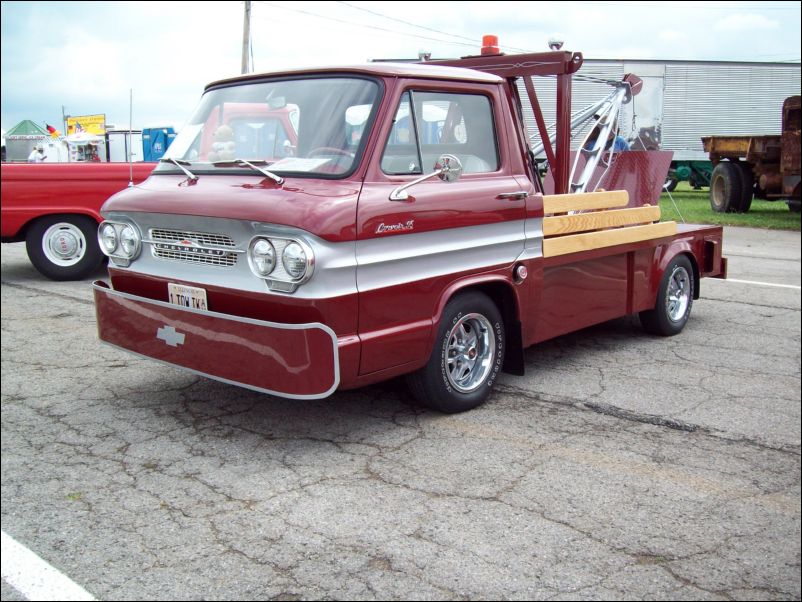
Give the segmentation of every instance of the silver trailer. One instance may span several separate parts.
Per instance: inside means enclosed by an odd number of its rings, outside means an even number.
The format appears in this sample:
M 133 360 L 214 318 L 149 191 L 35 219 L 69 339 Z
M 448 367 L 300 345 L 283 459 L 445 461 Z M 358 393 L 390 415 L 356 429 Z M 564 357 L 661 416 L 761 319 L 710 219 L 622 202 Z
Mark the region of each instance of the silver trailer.
M 626 73 L 634 73 L 643 80 L 643 90 L 629 103 L 622 106 L 618 124 L 618 134 L 626 139 L 632 149 L 673 150 L 672 174 L 678 179 L 691 179 L 694 184 L 709 184 L 710 161 L 701 141 L 701 137 L 715 135 L 761 135 L 778 134 L 781 130 L 781 108 L 786 97 L 800 94 L 802 68 L 799 63 L 696 61 L 622 60 L 587 59 L 574 77 L 572 92 L 572 113 L 576 113 L 604 97 L 611 89 L 608 81 L 620 82 Z M 552 124 L 556 113 L 554 86 L 539 86 L 535 77 L 535 84 L 546 122 Z M 592 121 L 574 132 L 574 148 L 578 147 Z M 527 124 L 534 146 L 539 142 L 538 128 L 531 118 Z M 696 167 L 707 168 L 707 181 L 694 181 Z M 527 103 L 526 92 L 522 89 L 521 98 Z

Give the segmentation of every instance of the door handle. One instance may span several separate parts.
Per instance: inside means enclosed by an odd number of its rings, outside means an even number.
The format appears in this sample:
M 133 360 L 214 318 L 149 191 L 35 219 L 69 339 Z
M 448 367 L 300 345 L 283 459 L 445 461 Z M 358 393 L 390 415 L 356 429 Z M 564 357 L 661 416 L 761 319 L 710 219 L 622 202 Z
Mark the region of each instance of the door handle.
M 498 200 L 508 200 L 512 201 L 519 200 L 524 200 L 528 197 L 528 193 L 525 191 L 518 191 L 514 192 L 501 193 L 495 197 Z

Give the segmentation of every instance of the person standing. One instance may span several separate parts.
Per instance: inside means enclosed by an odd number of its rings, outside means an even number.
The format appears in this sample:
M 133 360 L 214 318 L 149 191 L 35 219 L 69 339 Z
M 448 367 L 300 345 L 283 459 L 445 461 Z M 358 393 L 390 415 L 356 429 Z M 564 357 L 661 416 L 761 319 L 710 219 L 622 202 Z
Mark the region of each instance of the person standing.
M 30 163 L 41 163 L 46 159 L 46 155 L 44 153 L 44 149 L 42 145 L 37 145 L 31 152 L 28 157 L 27 161 Z

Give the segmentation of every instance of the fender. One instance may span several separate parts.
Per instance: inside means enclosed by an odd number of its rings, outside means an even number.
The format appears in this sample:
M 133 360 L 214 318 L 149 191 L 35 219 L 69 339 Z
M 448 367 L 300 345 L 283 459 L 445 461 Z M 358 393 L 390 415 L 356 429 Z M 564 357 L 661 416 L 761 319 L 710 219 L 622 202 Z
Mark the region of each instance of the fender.
M 17 241 L 24 240 L 27 229 L 39 218 L 55 215 L 62 215 L 66 216 L 75 215 L 79 215 L 89 217 L 99 224 L 103 219 L 98 212 L 88 208 L 75 206 L 71 207 L 66 207 L 55 207 L 51 208 L 43 207 L 31 207 L 18 210 L 15 208 L 10 208 L 5 212 L 3 217 L 4 225 L 11 234 L 9 236 L 3 235 L 4 239 L 8 238 Z
M 522 303 L 517 288 L 509 275 L 504 272 L 497 272 L 468 276 L 456 280 L 443 290 L 438 300 L 432 320 L 432 325 L 439 325 L 445 307 L 450 300 L 462 292 L 469 290 L 477 290 L 485 293 L 498 307 L 504 319 L 507 342 L 507 351 L 503 368 L 505 372 L 517 375 L 524 375 L 524 362 L 523 355 L 524 351 L 520 309 Z M 434 346 L 437 335 L 437 327 L 431 329 L 428 346 L 429 350 Z
M 655 254 L 650 281 L 650 298 L 652 302 L 656 302 L 657 294 L 663 274 L 671 261 L 677 256 L 681 254 L 687 255 L 691 263 L 693 269 L 694 287 L 694 293 L 693 297 L 695 300 L 699 299 L 700 279 L 700 275 L 697 256 L 688 240 L 687 239 L 677 240 L 665 247 L 657 247 Z

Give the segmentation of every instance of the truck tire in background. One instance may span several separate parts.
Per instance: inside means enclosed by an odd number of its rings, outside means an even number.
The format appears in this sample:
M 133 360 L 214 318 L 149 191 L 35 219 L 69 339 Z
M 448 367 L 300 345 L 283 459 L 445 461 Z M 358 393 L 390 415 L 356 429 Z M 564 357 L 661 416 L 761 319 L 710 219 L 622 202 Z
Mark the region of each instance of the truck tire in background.
M 643 329 L 652 334 L 667 336 L 673 336 L 682 331 L 690 316 L 694 295 L 694 272 L 690 261 L 686 255 L 678 255 L 668 265 L 662 276 L 654 310 L 640 311 L 639 316 Z
M 489 395 L 503 363 L 506 347 L 504 323 L 500 311 L 490 298 L 480 292 L 468 292 L 457 296 L 448 302 L 442 314 L 432 352 L 428 362 L 422 369 L 408 376 L 407 380 L 410 390 L 420 403 L 429 408 L 445 413 L 455 413 L 467 411 L 484 403 Z
M 739 161 L 737 165 L 740 171 L 741 179 L 741 198 L 738 207 L 738 212 L 745 213 L 750 210 L 754 194 L 755 182 L 752 165 L 744 161 Z
M 710 193 L 710 200 L 711 208 L 716 212 L 739 212 L 743 196 L 742 191 L 742 184 L 743 178 L 741 170 L 736 163 L 729 161 L 721 161 L 715 167 L 711 176 Z
M 29 227 L 26 236 L 26 248 L 29 259 L 37 270 L 48 278 L 59 281 L 78 280 L 88 276 L 99 267 L 104 258 L 97 241 L 97 224 L 95 220 L 84 215 L 50 215 L 39 219 Z

